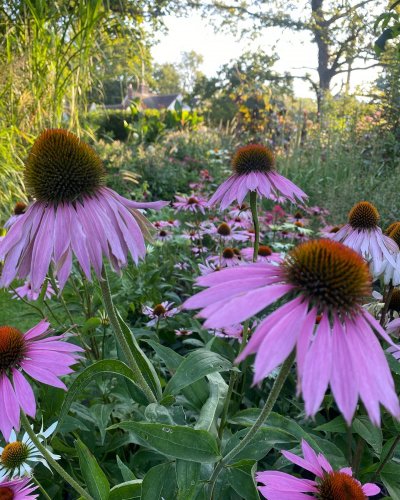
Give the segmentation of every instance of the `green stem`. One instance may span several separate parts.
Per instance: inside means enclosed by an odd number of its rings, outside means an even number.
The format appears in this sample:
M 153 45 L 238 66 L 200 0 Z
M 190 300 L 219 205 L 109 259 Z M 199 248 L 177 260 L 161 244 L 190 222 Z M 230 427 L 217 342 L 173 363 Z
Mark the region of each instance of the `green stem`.
M 220 424 L 218 432 L 218 437 L 221 439 L 224 427 L 225 427 L 228 412 L 231 398 L 236 384 L 238 380 L 238 373 L 236 370 L 230 372 L 230 376 L 228 388 L 227 393 L 222 411 Z M 243 331 L 242 342 L 240 345 L 238 354 L 240 354 L 246 345 L 249 332 L 249 320 L 246 320 L 243 325 Z
M 260 231 L 259 226 L 259 222 L 257 208 L 257 192 L 255 191 L 251 191 L 250 194 L 250 206 L 252 214 L 254 228 L 255 236 L 254 245 L 253 262 L 256 262 L 258 257 L 259 243 L 259 235 Z
M 93 498 L 81 487 L 77 481 L 73 478 L 55 461 L 46 448 L 40 441 L 31 427 L 27 417 L 25 413 L 21 409 L 21 421 L 27 433 L 34 444 L 52 468 L 82 497 L 88 500 L 93 500 Z
M 235 371 L 231 371 L 227 393 L 224 403 L 223 409 L 222 411 L 220 425 L 218 431 L 218 435 L 219 439 L 221 439 L 226 422 L 231 398 L 232 397 L 233 389 L 236 383 L 237 377 L 237 372 Z
M 43 495 L 46 499 L 47 500 L 51 500 L 51 498 L 46 492 L 38 480 L 33 476 L 32 475 L 32 479 L 35 484 L 36 484 Z
M 400 442 L 400 435 L 398 435 L 394 441 L 388 452 L 385 457 L 379 465 L 377 469 L 373 475 L 371 481 L 374 481 L 381 472 L 386 464 L 387 464 L 392 457 L 396 449 Z
M 19 300 L 20 300 L 27 305 L 39 312 L 40 316 L 44 319 L 46 318 L 46 316 L 42 310 L 42 309 L 37 306 L 29 301 L 28 301 L 18 294 L 18 292 L 14 288 L 10 286 L 11 291 L 17 296 Z
M 115 311 L 113 303 L 108 279 L 105 268 L 103 266 L 101 279 L 99 279 L 99 283 L 103 298 L 104 306 L 119 345 L 123 353 L 126 362 L 134 374 L 135 379 L 145 395 L 150 402 L 155 402 L 157 401 L 154 395 L 142 374 L 131 351 L 127 341 L 122 330 Z
M 267 400 L 258 418 L 242 440 L 226 455 L 222 459 L 218 464 L 213 473 L 210 479 L 210 498 L 212 499 L 216 482 L 223 467 L 242 451 L 253 438 L 270 414 L 289 374 L 295 357 L 294 351 L 286 360 L 283 364 L 270 392 Z

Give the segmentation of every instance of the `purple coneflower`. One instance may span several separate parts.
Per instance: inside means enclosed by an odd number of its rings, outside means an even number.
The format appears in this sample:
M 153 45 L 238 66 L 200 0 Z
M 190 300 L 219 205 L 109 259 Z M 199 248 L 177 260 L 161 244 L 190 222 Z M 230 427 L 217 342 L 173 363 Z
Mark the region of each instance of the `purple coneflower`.
M 243 328 L 241 324 L 237 324 L 229 326 L 226 327 L 213 330 L 209 330 L 209 333 L 218 337 L 227 338 L 233 338 L 238 339 L 240 343 L 242 340 Z
M 264 471 L 256 473 L 256 480 L 264 485 L 257 488 L 267 500 L 305 500 L 313 498 L 335 500 L 365 500 L 370 496 L 375 496 L 380 492 L 380 488 L 372 483 L 362 484 L 352 476 L 352 469 L 348 467 L 335 472 L 327 459 L 322 453 L 317 454 L 306 441 L 302 439 L 302 448 L 304 459 L 288 451 L 281 451 L 285 458 L 297 466 L 302 468 L 316 476 L 314 480 L 300 478 L 281 471 Z
M 186 197 L 176 195 L 175 197 L 177 201 L 173 203 L 174 208 L 178 211 L 184 210 L 182 211 L 200 212 L 205 215 L 205 209 L 207 206 L 207 201 L 203 198 L 193 195 Z
M 38 498 L 38 494 L 31 494 L 38 488 L 30 483 L 29 484 L 30 478 L 28 477 L 24 478 L 17 478 L 10 480 L 4 479 L 0 484 L 0 500 L 33 500 Z
M 9 440 L 12 429 L 20 430 L 20 407 L 31 417 L 35 417 L 36 411 L 36 404 L 33 391 L 22 372 L 24 372 L 30 377 L 42 383 L 67 390 L 65 384 L 58 378 L 72 372 L 71 366 L 75 364 L 78 358 L 77 354 L 83 350 L 79 347 L 63 341 L 66 337 L 62 335 L 46 337 L 46 333 L 49 328 L 49 323 L 43 320 L 24 334 L 14 327 L 6 326 L 0 327 L 0 398 L 2 411 L 0 413 L 0 429 L 5 439 Z
M 212 224 L 206 229 L 204 231 L 205 234 L 209 234 L 223 241 L 228 241 L 232 240 L 241 241 L 249 241 L 249 235 L 245 232 L 238 229 L 236 224 L 233 220 L 233 222 L 223 222 L 216 226 Z
M 343 226 L 336 234 L 332 236 L 333 240 L 341 242 L 354 250 L 367 260 L 370 264 L 372 273 L 375 276 L 379 275 L 386 258 L 395 267 L 395 255 L 399 253 L 399 248 L 394 240 L 382 234 L 382 230 L 378 225 L 379 217 L 379 213 L 375 206 L 366 201 L 362 201 L 353 206 L 348 217 L 348 223 Z
M 239 265 L 241 262 L 241 255 L 240 250 L 236 248 L 227 247 L 222 250 L 221 255 L 215 255 L 207 258 L 207 261 L 216 263 L 220 267 L 230 267 Z
M 353 250 L 339 243 L 329 240 L 313 240 L 302 244 L 292 250 L 281 264 L 259 263 L 243 265 L 197 278 L 197 285 L 209 287 L 188 299 L 183 306 L 188 309 L 201 308 L 199 316 L 206 319 L 204 326 L 208 328 L 219 328 L 242 322 L 256 314 L 285 296 L 291 299 L 265 318 L 259 325 L 237 361 L 241 361 L 250 354 L 256 353 L 254 383 L 258 383 L 267 376 L 290 355 L 295 347 L 297 352 L 298 387 L 303 396 L 307 415 L 312 416 L 317 412 L 329 384 L 337 403 L 347 422 L 351 422 L 360 396 L 371 419 L 378 426 L 380 422 L 379 402 L 383 404 L 393 416 L 400 418 L 400 408 L 393 381 L 383 350 L 374 333 L 378 332 L 390 345 L 394 344 L 373 316 L 362 308 L 362 301 L 371 294 L 371 278 L 365 261 Z M 320 322 L 316 321 L 318 315 L 322 315 Z
M 178 328 L 180 329 L 175 329 L 174 331 L 177 336 L 188 336 L 193 334 L 193 331 L 191 330 L 186 329 L 182 328 Z
M 172 234 L 165 230 L 165 229 L 161 229 L 156 233 L 155 238 L 159 241 L 164 242 L 172 239 Z
M 148 316 L 152 320 L 145 324 L 147 326 L 151 326 L 157 324 L 160 320 L 175 316 L 179 312 L 179 308 L 173 307 L 174 303 L 165 301 L 159 304 L 158 304 L 153 307 L 147 306 L 143 306 L 142 311 L 144 315 Z
M 16 288 L 15 291 L 17 293 L 10 292 L 14 294 L 12 298 L 17 299 L 25 298 L 29 301 L 35 301 L 40 297 L 40 292 L 32 290 L 31 282 L 27 281 L 21 286 Z M 50 298 L 56 294 L 50 283 L 47 284 L 45 295 L 45 299 L 52 299 Z
M 278 263 L 282 261 L 282 257 L 281 254 L 272 251 L 272 249 L 267 245 L 260 245 L 258 248 L 257 262 L 276 262 Z M 252 261 L 253 259 L 254 250 L 252 246 L 241 250 L 241 254 L 246 261 Z
M 145 208 L 161 208 L 166 202 L 140 203 L 125 199 L 104 185 L 105 172 L 102 162 L 93 149 L 67 130 L 51 129 L 43 132 L 35 142 L 26 162 L 25 183 L 30 193 L 36 200 L 14 224 L 0 244 L 0 259 L 4 259 L 4 266 L 0 282 L 0 286 L 8 286 L 17 277 L 23 279 L 28 277 L 35 292 L 40 290 L 52 261 L 61 290 L 65 284 L 71 271 L 73 254 L 90 281 L 92 266 L 97 276 L 101 276 L 104 255 L 117 272 L 127 264 L 127 257 L 129 252 L 135 262 L 145 256 L 146 248 L 143 233 L 148 234 L 151 225 L 138 209 Z
M 395 286 L 400 285 L 400 250 L 393 256 L 394 260 L 394 266 L 390 261 L 385 259 L 380 270 L 385 284 L 391 284 Z M 400 247 L 400 222 L 397 222 L 390 225 L 386 231 L 386 235 L 390 238 Z
M 271 198 L 271 195 L 280 193 L 286 199 L 295 203 L 298 200 L 302 201 L 307 198 L 306 194 L 292 182 L 275 171 L 275 159 L 274 155 L 270 149 L 262 145 L 256 144 L 251 144 L 246 146 L 239 148 L 234 155 L 232 160 L 233 174 L 225 181 L 221 184 L 209 201 L 209 206 L 213 206 L 219 202 L 221 210 L 225 209 L 236 200 L 239 205 L 241 205 L 248 192 L 256 192 L 260 197 Z
M 343 226 L 341 225 L 326 225 L 319 230 L 320 235 L 324 238 L 327 238 L 332 239 L 340 230 Z

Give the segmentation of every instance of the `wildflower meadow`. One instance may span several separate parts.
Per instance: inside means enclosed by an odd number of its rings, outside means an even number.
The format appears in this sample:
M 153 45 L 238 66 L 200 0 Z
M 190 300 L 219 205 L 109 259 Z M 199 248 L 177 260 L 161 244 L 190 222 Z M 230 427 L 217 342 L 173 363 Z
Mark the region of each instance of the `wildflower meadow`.
M 306 1 L 288 5 L 279 1 L 183 2 L 171 0 L 130 2 L 13 0 L 1 2 L 0 145 L 0 500 L 308 500 L 400 499 L 400 210 L 398 201 L 400 114 L 400 2 Z M 310 34 L 318 57 L 313 74 L 277 70 L 285 56 L 281 48 L 249 50 L 228 58 L 212 76 L 202 72 L 203 56 L 195 51 L 182 51 L 181 62 L 161 63 L 154 56 L 158 38 L 184 19 L 191 25 L 208 21 L 220 37 L 224 31 L 253 41 L 268 29 Z M 378 67 L 366 84 L 351 86 L 354 73 Z M 300 84 L 309 87 L 304 98 Z

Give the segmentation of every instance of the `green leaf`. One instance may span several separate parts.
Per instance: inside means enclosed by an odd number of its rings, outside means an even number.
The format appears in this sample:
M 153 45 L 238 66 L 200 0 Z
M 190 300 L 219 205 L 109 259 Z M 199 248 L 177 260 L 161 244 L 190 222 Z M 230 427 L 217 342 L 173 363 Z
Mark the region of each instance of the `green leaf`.
M 256 433 L 250 441 L 234 458 L 235 462 L 244 459 L 259 460 L 263 458 L 271 449 L 275 447 L 280 449 L 282 445 L 286 445 L 297 441 L 291 434 L 281 429 L 267 426 L 262 426 Z M 249 429 L 243 429 L 232 436 L 227 443 L 224 451 L 224 455 L 230 452 L 243 438 L 247 433 Z
M 120 484 L 112 488 L 109 496 L 109 500 L 132 500 L 141 498 L 142 488 L 142 480 L 132 480 Z
M 176 462 L 176 474 L 178 489 L 178 496 L 177 500 L 193 500 L 197 484 L 199 479 L 200 473 L 201 464 L 199 463 L 177 459 Z
M 389 353 L 386 353 L 386 358 L 388 362 L 390 370 L 394 373 L 400 375 L 400 364 L 399 360 L 395 359 L 393 355 Z
M 382 430 L 371 423 L 369 419 L 366 415 L 360 415 L 354 420 L 352 425 L 354 432 L 361 436 L 373 449 L 378 456 L 380 456 L 382 452 L 382 443 L 383 439 Z
M 117 463 L 118 467 L 121 472 L 122 477 L 124 481 L 130 481 L 135 480 L 137 479 L 135 475 L 119 457 L 117 454 Z
M 133 372 L 126 364 L 118 360 L 102 360 L 93 364 L 81 372 L 69 388 L 59 415 L 57 427 L 53 435 L 53 439 L 59 429 L 62 423 L 69 411 L 72 403 L 82 390 L 95 378 L 100 374 L 106 373 L 121 376 L 129 380 L 135 387 L 138 393 L 142 395 L 143 400 L 138 401 L 145 404 L 148 402 L 138 385 L 136 385 Z
M 257 466 L 257 462 L 254 460 L 243 460 L 229 466 L 226 471 L 229 482 L 234 490 L 237 492 L 240 497 L 246 500 L 259 500 L 259 495 L 255 483 L 254 476 Z
M 292 419 L 283 416 L 275 412 L 272 412 L 264 424 L 268 427 L 273 427 L 291 434 L 295 438 L 294 440 L 299 442 L 304 439 L 313 447 L 318 451 L 318 445 L 313 436 L 307 432 L 296 422 Z M 228 421 L 231 423 L 239 424 L 250 428 L 255 422 L 261 411 L 260 409 L 250 408 L 239 412 L 232 418 Z
M 95 421 L 99 429 L 100 433 L 101 441 L 101 445 L 103 445 L 105 440 L 106 430 L 110 416 L 114 407 L 114 404 L 97 404 L 90 407 L 90 413 Z
M 155 450 L 167 456 L 196 462 L 213 463 L 217 461 L 220 457 L 217 442 L 214 436 L 203 430 L 196 430 L 190 427 L 184 426 L 178 426 L 156 423 L 130 422 L 127 421 L 116 424 L 109 428 L 121 428 L 131 433 L 133 441 L 138 444 Z
M 109 498 L 110 488 L 109 483 L 103 471 L 102 471 L 95 458 L 83 442 L 78 439 L 75 441 L 75 445 L 78 455 L 81 471 L 85 481 L 88 490 L 95 500 L 106 500 Z
M 152 364 L 138 344 L 134 336 L 128 326 L 123 320 L 118 310 L 115 311 L 123 333 L 138 366 L 141 372 L 152 391 L 157 400 L 160 400 L 162 394 L 162 390 L 159 378 Z
M 90 317 L 92 318 L 87 319 L 84 324 L 82 328 L 82 332 L 85 333 L 89 332 L 88 331 L 92 330 L 101 325 L 101 321 L 100 318 L 94 317 Z
M 176 493 L 176 486 L 174 465 L 171 463 L 164 463 L 156 466 L 150 469 L 143 479 L 141 500 L 168 500 L 176 498 L 175 491 Z
M 156 353 L 163 361 L 170 372 L 175 372 L 178 368 L 185 358 L 171 349 L 151 340 L 146 340 L 146 342 L 153 348 Z M 199 380 L 190 386 L 183 389 L 182 393 L 189 402 L 193 405 L 195 409 L 200 410 L 204 404 L 208 396 L 208 389 L 205 380 Z M 163 396 L 163 400 L 172 395 L 164 394 Z
M 385 465 L 380 475 L 380 478 L 387 489 L 391 499 L 400 499 L 400 465 L 392 462 Z
M 338 416 L 333 419 L 334 420 L 329 421 L 324 424 L 318 426 L 313 430 L 317 431 L 320 431 L 346 434 L 348 430 L 348 428 L 345 421 L 342 416 Z
M 209 383 L 209 387 L 210 395 L 206 402 L 202 408 L 197 422 L 194 429 L 203 429 L 209 431 L 213 429 L 215 433 L 217 432 L 216 423 L 218 417 L 222 411 L 228 387 L 221 375 L 218 373 L 213 373 L 207 376 Z
M 190 353 L 179 366 L 175 374 L 168 383 L 163 394 L 176 394 L 182 389 L 188 386 L 207 375 L 215 372 L 228 371 L 232 366 L 230 362 L 216 353 L 203 349 L 198 349 L 195 351 Z

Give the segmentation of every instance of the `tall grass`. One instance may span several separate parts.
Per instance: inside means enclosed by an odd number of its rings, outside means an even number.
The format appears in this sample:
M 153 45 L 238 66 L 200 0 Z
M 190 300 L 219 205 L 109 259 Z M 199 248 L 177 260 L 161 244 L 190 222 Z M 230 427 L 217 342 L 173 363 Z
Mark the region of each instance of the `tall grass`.
M 323 124 L 312 124 L 306 141 L 302 144 L 297 140 L 292 143 L 290 153 L 279 155 L 280 171 L 298 184 L 310 195 L 310 203 L 328 208 L 331 212 L 331 221 L 335 223 L 345 222 L 349 211 L 353 204 L 361 200 L 367 200 L 375 204 L 380 212 L 383 224 L 393 221 L 398 213 L 398 182 L 400 171 L 400 159 L 396 152 L 396 141 L 394 135 L 376 113 L 376 109 L 359 105 L 343 106 L 343 102 L 337 102 Z
M 38 0 L 27 0 L 23 2 L 13 0 L 4 2 L 0 7 L 0 62 L 2 69 L 0 80 L 0 211 L 7 211 L 12 201 L 24 197 L 21 173 L 22 164 L 33 138 L 45 127 L 69 127 L 79 134 L 81 130 L 80 112 L 85 109 L 85 99 L 92 82 L 92 70 L 91 59 L 95 50 L 99 31 L 103 29 L 102 21 L 105 15 L 102 0 L 78 0 L 71 9 L 68 2 L 59 1 L 49 2 Z

